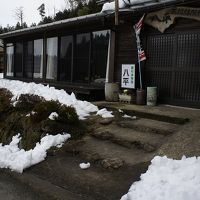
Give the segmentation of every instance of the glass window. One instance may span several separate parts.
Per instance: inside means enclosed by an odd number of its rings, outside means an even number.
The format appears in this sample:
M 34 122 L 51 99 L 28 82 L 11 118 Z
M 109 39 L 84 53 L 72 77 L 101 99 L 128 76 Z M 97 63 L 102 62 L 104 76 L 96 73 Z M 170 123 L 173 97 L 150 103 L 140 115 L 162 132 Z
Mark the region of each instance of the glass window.
M 33 58 L 33 42 L 31 41 L 27 41 L 29 42 L 25 42 L 24 45 L 24 76 L 27 78 L 32 78 L 32 74 Z
M 46 78 L 49 79 L 56 79 L 57 77 L 57 60 L 58 44 L 58 38 L 56 37 L 52 38 L 47 38 L 47 65 Z
M 12 43 L 8 43 L 6 47 L 6 56 L 7 60 L 6 67 L 6 76 L 13 76 L 14 68 L 14 45 Z
M 107 62 L 108 48 L 110 32 L 109 30 L 105 30 L 101 31 L 93 32 L 93 38 L 92 49 L 93 59 L 91 73 L 91 81 L 94 83 L 100 84 L 104 84 L 105 83 L 106 73 Z
M 89 67 L 90 49 L 90 33 L 84 33 L 86 34 L 81 34 L 77 35 L 76 40 L 76 50 L 74 58 L 73 79 L 76 82 L 88 82 L 89 80 Z
M 39 40 L 34 40 L 34 78 L 42 78 L 43 76 L 43 39 L 37 39 Z
M 61 37 L 60 52 L 60 80 L 63 81 L 70 81 L 71 79 L 71 73 L 72 59 L 73 41 L 73 36 L 63 36 L 65 37 Z
M 23 75 L 23 43 L 21 42 L 17 42 L 15 46 L 15 67 L 16 77 L 22 77 Z

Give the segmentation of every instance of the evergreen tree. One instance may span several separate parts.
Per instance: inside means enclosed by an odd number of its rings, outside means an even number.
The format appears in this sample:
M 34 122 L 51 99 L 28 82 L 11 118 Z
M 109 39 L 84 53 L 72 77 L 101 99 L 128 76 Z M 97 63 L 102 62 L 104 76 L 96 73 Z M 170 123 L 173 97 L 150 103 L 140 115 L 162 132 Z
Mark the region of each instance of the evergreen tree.
M 43 20 L 45 16 L 45 4 L 44 3 L 40 5 L 37 10 L 39 11 L 39 14 Z

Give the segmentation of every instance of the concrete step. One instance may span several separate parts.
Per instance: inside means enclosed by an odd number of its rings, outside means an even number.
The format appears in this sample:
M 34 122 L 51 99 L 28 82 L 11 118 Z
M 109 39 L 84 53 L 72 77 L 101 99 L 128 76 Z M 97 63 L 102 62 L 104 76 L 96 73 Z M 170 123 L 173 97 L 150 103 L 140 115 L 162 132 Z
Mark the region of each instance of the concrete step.
M 111 142 L 107 140 L 103 141 L 90 136 L 88 136 L 84 138 L 85 143 L 82 145 L 81 150 L 80 152 L 82 156 L 88 160 L 97 161 L 101 163 L 102 165 L 102 161 L 115 158 L 118 160 L 122 161 L 125 165 L 129 166 L 133 166 L 140 163 L 149 162 L 155 155 L 155 153 L 151 152 L 147 152 L 143 150 L 137 149 L 127 149 L 126 147 L 120 146 Z M 118 168 L 114 166 L 113 168 Z
M 113 110 L 118 111 L 118 109 L 122 110 L 125 114 L 132 115 L 143 118 L 147 118 L 176 124 L 184 124 L 188 122 L 192 119 L 194 119 L 199 116 L 200 111 L 198 110 L 200 109 L 191 109 L 179 107 L 169 106 L 164 105 L 152 106 L 143 106 L 139 105 L 127 104 L 116 102 L 110 102 L 101 101 L 97 102 L 92 102 L 100 108 L 106 108 L 109 110 Z
M 180 125 L 168 123 L 169 122 L 164 122 L 150 119 L 140 118 L 139 119 L 133 120 L 126 120 L 118 121 L 117 124 L 121 127 L 128 128 L 132 129 L 136 131 L 146 132 L 158 134 L 165 135 L 169 135 L 173 133 L 179 129 L 180 127 Z
M 148 167 L 149 163 L 141 163 L 132 167 L 123 167 L 117 170 L 106 170 L 100 167 L 96 164 L 92 162 L 90 168 L 86 170 L 80 169 L 79 165 L 81 162 L 85 162 L 89 161 L 79 156 L 80 155 L 73 156 L 66 154 L 49 157 L 43 162 L 31 168 L 24 173 L 28 176 L 31 175 L 30 180 L 33 176 L 55 185 L 55 189 L 58 187 L 71 193 L 78 197 L 76 200 L 86 200 L 113 200 L 120 199 L 127 191 L 127 190 L 133 182 L 139 180 L 140 175 L 146 171 Z M 72 199 L 67 196 L 63 192 L 58 199 L 67 200 Z M 34 184 L 33 182 L 30 184 Z
M 112 125 L 101 127 L 95 130 L 90 133 L 93 137 L 103 140 L 108 140 L 114 143 L 125 147 L 131 149 L 137 148 L 138 149 L 142 149 L 148 152 L 152 152 L 158 149 L 162 144 L 164 140 L 165 136 L 157 134 L 146 132 L 144 132 L 136 131 L 132 129 L 119 127 L 114 124 L 110 124 Z

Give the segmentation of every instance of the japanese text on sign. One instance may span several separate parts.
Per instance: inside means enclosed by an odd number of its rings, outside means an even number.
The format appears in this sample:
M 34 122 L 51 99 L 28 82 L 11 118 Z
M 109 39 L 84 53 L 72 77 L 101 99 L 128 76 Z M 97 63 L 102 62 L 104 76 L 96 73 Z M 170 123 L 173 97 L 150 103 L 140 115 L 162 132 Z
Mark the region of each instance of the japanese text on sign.
M 121 82 L 121 87 L 124 88 L 129 88 L 134 89 L 135 87 L 135 65 L 133 64 L 123 64 L 122 67 Z

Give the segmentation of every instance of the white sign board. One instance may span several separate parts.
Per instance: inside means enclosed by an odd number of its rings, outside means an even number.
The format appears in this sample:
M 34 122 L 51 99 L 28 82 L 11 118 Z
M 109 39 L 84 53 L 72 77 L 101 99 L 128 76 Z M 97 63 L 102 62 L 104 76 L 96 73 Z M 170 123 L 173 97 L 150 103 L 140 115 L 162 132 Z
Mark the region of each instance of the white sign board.
M 123 64 L 122 67 L 121 82 L 121 86 L 122 88 L 126 88 L 135 89 L 135 65 L 133 64 Z

